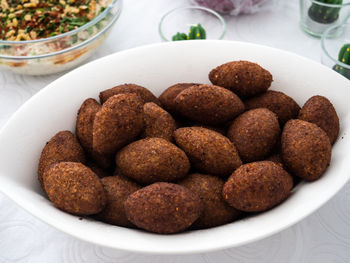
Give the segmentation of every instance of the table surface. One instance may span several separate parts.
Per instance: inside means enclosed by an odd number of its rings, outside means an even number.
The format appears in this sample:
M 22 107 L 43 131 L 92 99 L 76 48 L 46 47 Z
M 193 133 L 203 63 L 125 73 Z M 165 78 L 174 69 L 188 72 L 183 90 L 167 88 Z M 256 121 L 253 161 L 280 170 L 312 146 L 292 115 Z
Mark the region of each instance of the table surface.
M 299 223 L 281 232 L 263 240 L 240 247 L 210 253 L 181 256 L 171 256 L 143 255 L 110 249 L 83 242 L 58 231 L 33 217 L 0 193 L 0 262 L 65 262 L 69 263 L 86 262 L 180 262 L 184 263 L 189 262 L 197 263 L 206 262 L 244 262 L 251 263 L 255 262 L 284 263 L 290 262 L 307 263 L 343 263 L 350 262 L 350 182 L 330 201 L 316 212 Z M 225 17 L 228 27 L 225 39 L 257 43 L 290 51 L 312 59 L 320 62 L 321 49 L 319 40 L 308 36 L 301 31 L 298 24 L 299 16 L 298 0 L 284 1 L 277 0 L 256 14 L 236 17 Z M 161 41 L 156 28 L 161 16 L 170 9 L 187 5 L 189 0 L 150 0 L 146 1 L 132 0 L 125 0 L 122 14 L 108 39 L 89 61 L 121 50 Z M 18 75 L 0 70 L 0 128 L 21 105 L 38 91 L 63 74 L 35 77 Z

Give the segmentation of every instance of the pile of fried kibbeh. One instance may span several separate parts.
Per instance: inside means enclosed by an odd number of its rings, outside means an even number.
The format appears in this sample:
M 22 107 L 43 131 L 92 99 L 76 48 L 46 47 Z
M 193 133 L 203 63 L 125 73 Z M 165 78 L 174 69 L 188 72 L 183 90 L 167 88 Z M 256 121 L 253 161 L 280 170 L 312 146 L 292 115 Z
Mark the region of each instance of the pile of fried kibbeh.
M 179 83 L 169 87 L 157 98 L 150 90 L 135 84 L 124 84 L 99 92 L 100 103 L 92 98 L 85 99 L 78 111 L 75 134 L 70 131 L 60 131 L 47 142 L 41 153 L 38 170 L 38 178 L 42 188 L 52 203 L 61 210 L 77 216 L 87 216 L 114 225 L 131 228 L 137 228 L 159 234 L 171 234 L 188 230 L 205 229 L 230 223 L 249 215 L 269 210 L 287 199 L 293 188 L 300 180 L 313 181 L 319 179 L 330 164 L 332 144 L 336 141 L 339 131 L 339 119 L 333 105 L 327 98 L 317 95 L 310 98 L 302 108 L 290 97 L 283 92 L 268 90 L 273 80 L 271 73 L 255 63 L 247 61 L 234 61 L 216 67 L 208 74 L 212 85 L 196 83 Z

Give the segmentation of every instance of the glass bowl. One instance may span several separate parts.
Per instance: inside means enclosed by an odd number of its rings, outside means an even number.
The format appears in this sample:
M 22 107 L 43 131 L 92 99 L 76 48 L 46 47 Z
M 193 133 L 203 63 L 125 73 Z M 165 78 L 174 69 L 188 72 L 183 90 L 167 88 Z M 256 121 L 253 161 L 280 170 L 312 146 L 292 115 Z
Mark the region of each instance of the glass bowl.
M 317 0 L 300 0 L 300 25 L 303 30 L 307 33 L 313 36 L 317 37 L 321 37 L 324 32 L 329 28 L 337 24 L 341 24 L 345 22 L 349 19 L 350 15 L 350 0 L 344 0 L 342 4 L 336 4 L 324 3 Z M 342 33 L 339 31 L 333 30 L 331 35 L 328 37 L 335 37 Z
M 214 11 L 208 8 L 196 6 L 188 6 L 174 9 L 166 13 L 161 19 L 159 25 L 159 32 L 160 36 L 163 41 L 171 41 L 173 36 L 178 32 L 182 32 L 187 34 L 189 30 L 192 25 L 201 24 L 206 31 L 207 39 L 222 39 L 226 32 L 226 25 L 225 21 L 221 15 Z
M 25 41 L 8 41 L 0 40 L 0 69 L 6 69 L 20 74 L 33 75 L 42 75 L 51 74 L 67 70 L 76 66 L 88 58 L 105 39 L 120 15 L 122 7 L 122 0 L 113 0 L 110 5 L 106 7 L 104 11 L 88 23 L 74 30 L 59 35 L 41 39 Z
M 322 53 L 321 59 L 323 64 L 331 68 L 350 80 L 350 66 L 338 60 L 338 55 L 341 48 L 346 44 L 350 44 L 350 23 L 344 23 L 346 24 L 338 25 L 334 26 L 325 31 L 321 39 Z M 334 35 L 334 31 L 340 31 L 344 33 L 336 38 L 330 37 Z

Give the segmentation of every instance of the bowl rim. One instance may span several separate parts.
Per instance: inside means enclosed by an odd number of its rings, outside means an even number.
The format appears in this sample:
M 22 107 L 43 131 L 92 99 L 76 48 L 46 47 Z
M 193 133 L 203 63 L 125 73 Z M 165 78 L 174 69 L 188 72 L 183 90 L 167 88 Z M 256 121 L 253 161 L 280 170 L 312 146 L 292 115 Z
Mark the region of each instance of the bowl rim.
M 226 33 L 227 27 L 225 20 L 219 13 L 209 8 L 204 7 L 197 5 L 193 5 L 195 6 L 186 6 L 175 8 L 165 13 L 161 18 L 158 25 L 158 32 L 162 40 L 167 42 L 171 42 L 172 40 L 167 39 L 164 34 L 162 29 L 163 23 L 168 16 L 177 11 L 179 11 L 189 9 L 193 9 L 197 10 L 206 11 L 212 14 L 220 21 L 222 30 L 221 34 L 218 39 L 219 40 L 223 39 Z
M 274 226 L 270 226 L 261 230 L 262 234 L 253 236 L 238 242 L 227 238 L 223 241 L 201 247 L 195 246 L 195 248 L 186 246 L 175 249 L 171 247 L 163 250 L 154 246 L 149 250 L 139 246 L 136 248 L 129 244 L 124 242 L 119 242 L 117 246 L 113 244 L 106 242 L 105 238 L 97 240 L 88 235 L 78 230 L 74 231 L 66 225 L 57 223 L 59 219 L 53 218 L 35 204 L 31 203 L 24 196 L 17 194 L 16 190 L 19 188 L 25 193 L 31 191 L 20 186 L 16 183 L 6 178 L 9 176 L 0 176 L 0 190 L 8 197 L 29 213 L 43 222 L 63 232 L 82 240 L 98 245 L 126 251 L 148 254 L 161 254 L 165 255 L 176 254 L 187 254 L 200 253 L 220 250 L 243 245 L 265 238 L 281 231 L 299 222 L 317 210 L 333 197 L 346 183 L 349 179 L 350 175 L 344 169 L 340 171 L 345 175 L 332 186 L 332 191 L 325 191 L 308 209 L 301 209 L 301 213 L 293 215 L 292 219 L 284 219 L 277 222 L 278 227 Z M 66 74 L 42 89 L 20 107 L 0 130 L 0 139 L 6 131 L 12 123 L 14 121 L 29 108 L 33 106 L 36 99 L 49 94 L 59 82 L 63 81 L 76 73 L 78 73 L 90 68 L 92 64 L 103 64 L 110 61 L 114 56 L 123 58 L 127 57 L 129 53 L 135 53 L 149 49 L 157 49 L 162 46 L 169 46 L 170 50 L 178 45 L 197 45 L 203 43 L 208 43 L 208 45 L 231 45 L 235 47 L 239 47 L 243 46 L 248 48 L 262 51 L 265 50 L 288 56 L 292 56 L 300 62 L 304 62 L 311 65 L 328 72 L 338 81 L 347 85 L 348 81 L 335 72 L 323 65 L 312 60 L 293 53 L 275 48 L 257 44 L 234 41 L 211 40 L 201 41 L 192 40 L 188 41 L 182 41 L 158 43 L 134 48 L 115 53 L 88 63 Z M 205 231 L 211 230 L 198 230 L 187 233 L 196 235 L 195 231 L 200 234 Z M 159 243 L 166 239 L 161 235 L 157 235 Z M 142 236 L 142 243 L 147 241 Z M 350 154 L 346 159 L 350 162 Z M 303 181 L 301 185 L 307 184 Z M 6 181 L 8 184 L 1 184 Z M 263 216 L 270 213 L 266 213 L 261 215 Z M 291 216 L 286 213 L 286 217 Z M 227 225 L 217 228 L 226 227 Z
M 347 2 L 340 4 L 334 4 L 321 2 L 317 0 L 307 0 L 317 5 L 329 7 L 336 8 L 341 8 L 346 6 L 350 6 L 350 1 L 348 2 Z
M 329 28 L 322 34 L 321 41 L 321 46 L 322 50 L 327 57 L 335 63 L 335 65 L 338 65 L 347 69 L 350 69 L 350 65 L 344 63 L 338 60 L 338 58 L 335 58 L 330 55 L 326 47 L 327 38 L 328 39 L 334 39 L 334 37 L 329 33 L 333 30 L 339 28 L 346 27 L 350 27 L 350 22 L 345 22 L 347 23 L 339 24 L 335 25 Z
M 71 31 L 58 35 L 47 38 L 37 39 L 38 40 L 16 41 L 12 41 L 0 40 L 0 45 L 16 45 L 31 44 L 43 42 L 43 44 L 48 41 L 57 40 L 72 35 L 92 26 L 97 23 L 104 19 L 111 9 L 115 7 L 119 3 L 119 8 L 117 12 L 109 22 L 109 23 L 101 29 L 98 33 L 74 46 L 68 48 L 53 52 L 45 54 L 30 56 L 16 56 L 6 55 L 0 54 L 0 59 L 21 60 L 30 60 L 35 59 L 46 58 L 58 55 L 75 50 L 88 44 L 99 37 L 110 28 L 119 17 L 121 13 L 123 0 L 114 0 L 105 10 L 92 20 L 80 27 Z

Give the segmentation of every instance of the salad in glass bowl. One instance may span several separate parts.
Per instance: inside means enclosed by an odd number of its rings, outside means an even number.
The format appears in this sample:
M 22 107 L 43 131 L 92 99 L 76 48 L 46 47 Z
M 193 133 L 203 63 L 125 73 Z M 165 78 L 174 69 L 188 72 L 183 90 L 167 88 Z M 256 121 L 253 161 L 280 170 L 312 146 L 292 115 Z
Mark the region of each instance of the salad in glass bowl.
M 18 73 L 32 75 L 39 75 L 55 73 L 69 69 L 77 65 L 89 57 L 93 52 L 105 39 L 110 29 L 117 20 L 120 14 L 122 5 L 122 0 L 51 0 L 47 1 L 41 0 L 0 0 L 0 18 L 2 23 L 0 25 L 0 68 L 4 69 L 8 69 Z

